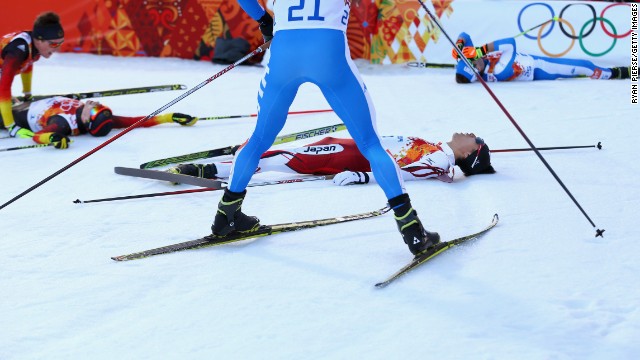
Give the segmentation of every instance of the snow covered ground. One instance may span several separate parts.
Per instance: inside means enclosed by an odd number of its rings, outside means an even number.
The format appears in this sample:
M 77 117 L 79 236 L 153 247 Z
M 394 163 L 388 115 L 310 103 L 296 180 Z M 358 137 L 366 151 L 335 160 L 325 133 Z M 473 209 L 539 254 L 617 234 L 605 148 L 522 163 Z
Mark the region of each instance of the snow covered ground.
M 594 238 L 595 230 L 532 152 L 493 154 L 497 174 L 465 178 L 459 174 L 451 185 L 434 180 L 405 183 L 426 226 L 449 239 L 484 227 L 497 212 L 501 223 L 485 237 L 448 252 L 383 290 L 372 287 L 412 258 L 389 216 L 281 235 L 235 245 L 178 253 L 124 263 L 111 261 L 112 256 L 188 240 L 208 233 L 221 192 L 215 192 L 79 205 L 72 201 L 191 188 L 113 174 L 113 166 L 131 166 L 159 158 L 241 143 L 251 132 L 255 119 L 203 121 L 188 129 L 174 124 L 134 130 L 0 211 L 0 359 L 417 359 L 636 359 L 640 353 L 640 285 L 638 281 L 640 244 L 635 226 L 640 206 L 638 147 L 640 107 L 630 105 L 630 81 L 573 80 L 491 85 L 496 94 L 537 147 L 603 144 L 603 149 L 547 151 L 543 155 L 598 227 L 606 229 L 605 238 Z M 492 149 L 526 147 L 526 143 L 481 85 L 455 85 L 452 70 L 358 64 L 377 108 L 380 135 L 416 135 L 435 141 L 447 141 L 454 131 L 473 132 L 485 139 Z M 119 58 L 64 54 L 39 62 L 34 77 L 34 93 L 59 93 L 179 83 L 193 87 L 224 68 L 219 65 L 175 59 Z M 377 185 L 338 187 L 327 181 L 251 188 L 243 209 L 267 224 L 367 212 L 385 206 L 384 195 Z M 68 150 L 41 148 L 0 153 L 2 204 L 100 144 L 104 139 L 79 136 Z M 237 67 L 169 109 L 199 116 L 254 114 L 261 67 Z M 182 93 L 178 91 L 102 98 L 117 114 L 148 115 Z M 283 134 L 340 122 L 334 113 L 290 117 Z M 291 110 L 328 108 L 315 86 L 303 86 Z M 2 139 L 0 148 L 32 144 L 26 139 Z M 283 178 L 276 174 L 264 174 L 255 179 Z

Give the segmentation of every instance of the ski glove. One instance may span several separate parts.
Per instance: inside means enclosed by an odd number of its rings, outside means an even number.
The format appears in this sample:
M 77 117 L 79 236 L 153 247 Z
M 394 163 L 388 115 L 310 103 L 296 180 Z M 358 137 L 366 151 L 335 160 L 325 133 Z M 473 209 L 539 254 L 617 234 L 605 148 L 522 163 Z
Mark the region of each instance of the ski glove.
M 52 133 L 49 138 L 49 142 L 57 149 L 67 149 L 72 141 L 66 136 L 55 133 Z
M 476 60 L 481 58 L 485 55 L 487 54 L 487 45 L 484 45 L 480 47 L 464 47 L 462 50 L 463 55 L 468 59 L 471 60 Z
M 183 126 L 191 126 L 195 124 L 198 120 L 198 118 L 196 117 L 192 117 L 192 116 L 180 113 L 173 113 L 172 116 L 172 121 L 179 124 Z
M 259 28 L 263 36 L 264 40 L 265 43 L 269 41 L 273 38 L 273 19 L 271 15 L 267 12 L 265 10 L 265 14 L 258 20 L 259 26 Z
M 11 137 L 26 138 L 31 138 L 35 135 L 34 134 L 31 130 L 12 124 L 14 125 L 10 126 L 8 130 Z
M 464 47 L 464 40 L 460 38 L 456 41 L 456 47 L 462 51 Z M 452 49 L 452 57 L 457 61 L 458 61 L 460 57 L 457 52 L 456 49 Z
M 342 171 L 344 172 L 336 174 L 333 180 L 334 184 L 342 186 L 356 184 L 365 184 L 369 183 L 370 178 L 367 172 L 362 172 Z

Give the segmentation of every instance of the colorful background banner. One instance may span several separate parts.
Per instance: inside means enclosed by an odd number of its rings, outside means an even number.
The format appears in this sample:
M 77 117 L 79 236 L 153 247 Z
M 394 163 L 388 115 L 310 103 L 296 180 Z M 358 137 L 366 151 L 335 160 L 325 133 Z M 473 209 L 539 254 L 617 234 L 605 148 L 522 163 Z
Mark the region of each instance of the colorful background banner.
M 30 0 L 28 12 L 20 2 L 10 2 L 2 6 L 6 15 L 0 23 L 0 34 L 30 29 L 35 18 L 42 11 L 49 10 L 57 12 L 61 17 L 66 33 L 66 39 L 61 51 L 125 56 L 175 57 L 208 60 L 213 58 L 217 37 L 247 39 L 253 49 L 262 43 L 262 37 L 255 22 L 246 15 L 235 0 Z M 461 31 L 467 31 L 478 45 L 498 39 L 517 35 L 558 15 L 563 19 L 518 36 L 518 47 L 521 51 L 544 56 L 560 56 L 593 60 L 603 65 L 625 65 L 629 62 L 630 28 L 629 4 L 587 1 L 553 1 L 425 0 L 426 4 L 454 40 Z M 417 61 L 454 64 L 450 55 L 451 45 L 428 16 L 417 0 L 353 0 L 347 33 L 352 57 L 367 59 L 374 63 L 390 64 Z M 478 19 L 477 13 L 486 13 L 487 9 L 496 15 L 490 19 Z
M 585 59 L 603 66 L 629 66 L 631 41 L 630 32 L 631 19 L 629 3 L 602 1 L 529 1 L 507 0 L 496 1 L 484 0 L 459 0 L 453 2 L 443 15 L 439 15 L 441 24 L 454 41 L 460 32 L 464 31 L 468 33 L 476 46 L 506 37 L 516 37 L 517 51 L 540 56 Z M 409 43 L 408 48 L 417 60 L 438 63 L 454 63 L 451 54 L 451 44 L 436 30 L 425 52 L 416 51 Z M 561 19 L 536 27 L 558 16 Z M 480 18 L 478 14 L 492 14 L 490 18 Z M 419 11 L 418 17 L 423 18 Z M 391 63 L 385 59 L 384 63 Z

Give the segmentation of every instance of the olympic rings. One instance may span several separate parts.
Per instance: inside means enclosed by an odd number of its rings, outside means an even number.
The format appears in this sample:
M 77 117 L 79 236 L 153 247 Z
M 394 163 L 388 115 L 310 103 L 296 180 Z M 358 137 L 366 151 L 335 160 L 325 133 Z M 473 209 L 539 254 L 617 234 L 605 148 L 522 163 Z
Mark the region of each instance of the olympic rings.
M 590 35 L 593 30 L 595 29 L 596 23 L 595 18 L 596 20 L 596 13 L 595 9 L 592 4 L 579 3 L 577 4 L 569 4 L 564 7 L 560 13 L 559 18 L 563 18 L 563 13 L 573 5 L 583 5 L 589 7 L 592 13 L 593 21 L 593 23 L 591 29 L 585 34 L 581 37 L 586 37 Z M 568 34 L 564 29 L 562 25 L 563 24 L 561 21 L 559 26 L 564 35 L 573 39 L 577 39 L 577 37 Z M 591 21 L 590 19 L 587 23 Z
M 527 34 L 523 28 L 522 27 L 521 21 L 522 13 L 528 8 L 535 5 L 542 5 L 548 9 L 551 14 L 550 19 L 554 19 L 555 15 L 553 8 L 549 5 L 545 3 L 532 3 L 522 8 L 518 16 L 518 25 L 519 29 L 524 36 L 530 39 L 534 40 L 538 39 L 535 37 Z M 553 21 L 551 27 L 548 32 L 543 35 L 542 38 L 546 37 L 553 29 L 555 25 L 555 21 L 554 23 Z
M 570 36 L 571 42 L 570 46 L 566 50 L 562 52 L 557 54 L 553 54 L 546 51 L 543 47 L 541 41 L 542 37 L 541 35 L 543 30 L 547 24 L 541 26 L 538 32 L 537 42 L 540 49 L 546 56 L 551 57 L 561 57 L 567 54 L 573 47 L 575 43 L 575 31 L 572 25 L 568 21 L 558 17 L 558 21 L 562 24 L 566 24 L 569 28 L 571 30 L 572 36 Z
M 616 46 L 617 39 L 614 35 L 612 44 L 608 49 L 603 52 L 598 54 L 587 51 L 584 45 L 582 40 L 583 38 L 582 34 L 584 30 L 589 23 L 589 22 L 593 21 L 594 25 L 595 25 L 596 20 L 600 20 L 601 22 L 605 22 L 611 26 L 614 34 L 617 35 L 617 32 L 615 27 L 611 21 L 605 18 L 599 17 L 592 19 L 585 23 L 580 33 L 579 42 L 582 50 L 588 55 L 595 57 L 603 56 L 609 52 Z
M 607 35 L 616 39 L 623 38 L 630 35 L 630 34 L 632 30 L 630 27 L 630 30 L 622 35 L 612 34 L 608 32 L 604 25 L 604 23 L 601 19 L 601 26 L 603 30 Z M 626 5 L 630 7 L 631 7 L 631 4 L 627 3 L 623 4 L 613 4 L 609 5 L 603 9 L 599 17 L 604 19 L 604 13 L 610 8 L 617 5 Z M 609 24 L 613 27 L 613 26 L 610 22 Z
M 585 54 L 595 57 L 602 56 L 610 52 L 615 46 L 618 39 L 625 38 L 631 34 L 631 28 L 628 32 L 618 35 L 616 28 L 610 20 L 604 17 L 605 12 L 610 8 L 621 5 L 631 6 L 630 4 L 620 3 L 611 4 L 603 8 L 598 18 L 594 5 L 582 3 L 573 3 L 565 5 L 560 12 L 559 16 L 556 17 L 553 9 L 549 4 L 541 2 L 527 4 L 521 9 L 518 15 L 517 22 L 521 34 L 530 39 L 536 40 L 540 49 L 546 56 L 553 57 L 561 57 L 568 53 L 573 48 L 576 39 L 579 40 L 580 47 Z M 544 31 L 548 24 L 548 21 L 530 29 L 525 31 L 522 26 L 522 16 L 525 10 L 536 5 L 540 5 L 547 8 L 550 13 L 550 19 L 553 19 L 551 27 L 545 32 Z M 545 50 L 542 45 L 541 40 L 549 35 L 552 31 L 556 21 L 559 22 L 559 28 L 564 35 L 572 40 L 570 46 L 563 52 L 556 54 L 552 54 Z M 596 26 L 596 21 L 600 21 L 601 27 L 606 35 L 614 39 L 613 43 L 608 49 L 601 53 L 594 53 L 587 50 L 584 44 L 583 39 L 591 35 Z M 585 22 L 577 36 L 573 27 L 568 21 L 563 18 L 565 11 L 573 5 L 583 5 L 588 7 L 591 11 L 592 17 Z M 540 26 L 537 36 L 529 35 L 526 33 Z M 613 33 L 608 30 L 605 24 L 606 22 L 611 28 Z M 565 25 L 568 27 L 571 33 L 567 32 Z M 589 24 L 592 27 L 586 31 Z

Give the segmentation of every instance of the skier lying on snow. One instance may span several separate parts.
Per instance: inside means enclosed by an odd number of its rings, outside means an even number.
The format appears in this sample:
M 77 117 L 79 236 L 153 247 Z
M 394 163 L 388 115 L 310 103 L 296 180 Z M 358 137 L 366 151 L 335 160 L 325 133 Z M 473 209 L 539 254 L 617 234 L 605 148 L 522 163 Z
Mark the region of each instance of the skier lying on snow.
M 434 144 L 417 137 L 393 136 L 385 136 L 381 138 L 383 147 L 393 157 L 400 168 L 404 180 L 415 180 L 429 178 L 435 178 L 447 182 L 452 182 L 454 165 L 458 166 L 466 176 L 495 172 L 491 164 L 489 148 L 482 139 L 472 134 L 454 133 L 450 142 Z M 272 171 L 300 174 L 327 175 L 335 175 L 333 182 L 338 185 L 364 184 L 375 181 L 369 163 L 359 151 L 353 139 L 345 139 L 326 137 L 319 141 L 302 147 L 267 151 L 261 156 L 256 173 Z M 207 164 L 188 163 L 169 168 L 168 172 L 212 179 L 229 177 L 233 161 L 221 161 Z
M 619 67 L 607 68 L 598 66 L 588 60 L 576 59 L 543 57 L 517 52 L 515 38 L 507 38 L 488 43 L 479 47 L 475 47 L 469 35 L 463 31 L 458 37 L 456 45 L 477 70 L 485 81 L 495 82 L 500 81 L 519 81 L 552 80 L 562 78 L 572 78 L 588 76 L 592 79 L 630 79 L 630 67 Z M 458 62 L 456 66 L 456 83 L 468 83 L 477 81 L 475 73 L 468 67 L 464 61 L 460 61 L 458 53 L 453 48 L 452 55 Z
M 113 115 L 111 109 L 95 101 L 90 100 L 85 102 L 64 97 L 57 96 L 36 101 L 17 103 L 12 106 L 12 112 L 16 123 L 7 129 L 12 137 L 31 138 L 38 144 L 52 144 L 59 149 L 67 149 L 71 141 L 68 137 L 88 133 L 95 137 L 106 136 L 112 128 L 126 128 L 144 117 L 130 117 Z M 142 123 L 140 127 L 148 127 L 171 122 L 175 122 L 181 125 L 188 126 L 194 125 L 198 119 L 188 115 L 177 113 L 168 113 L 155 116 Z

